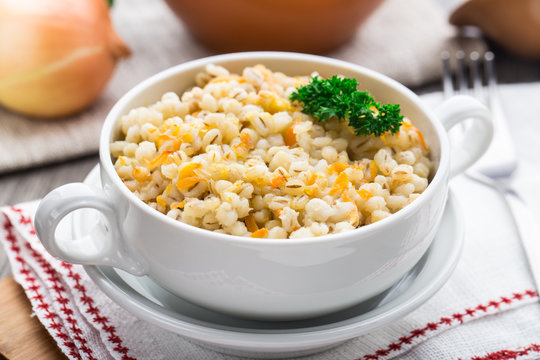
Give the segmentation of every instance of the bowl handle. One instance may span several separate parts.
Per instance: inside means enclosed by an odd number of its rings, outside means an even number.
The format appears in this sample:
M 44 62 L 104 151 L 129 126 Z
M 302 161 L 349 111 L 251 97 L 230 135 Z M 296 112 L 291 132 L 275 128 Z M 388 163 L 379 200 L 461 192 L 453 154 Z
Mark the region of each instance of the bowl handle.
M 117 215 L 111 202 L 102 189 L 82 183 L 71 183 L 59 187 L 53 190 L 42 199 L 37 209 L 35 217 L 35 228 L 40 241 L 51 254 L 67 262 L 79 264 L 94 265 L 105 265 L 117 267 L 136 275 L 143 275 L 147 272 L 144 263 L 130 248 L 120 233 Z M 101 212 L 106 219 L 105 223 L 99 221 L 88 234 L 79 239 L 68 239 L 57 237 L 56 230 L 61 220 L 67 215 L 75 210 L 84 208 L 92 208 Z
M 450 162 L 450 176 L 452 177 L 463 172 L 479 159 L 485 153 L 489 146 L 493 137 L 493 126 L 490 113 L 487 107 L 472 97 L 464 95 L 456 95 L 446 100 L 435 109 L 436 116 L 442 123 L 447 132 L 456 125 L 468 119 L 475 120 L 465 130 L 459 139 L 452 139 L 450 146 L 451 147 Z

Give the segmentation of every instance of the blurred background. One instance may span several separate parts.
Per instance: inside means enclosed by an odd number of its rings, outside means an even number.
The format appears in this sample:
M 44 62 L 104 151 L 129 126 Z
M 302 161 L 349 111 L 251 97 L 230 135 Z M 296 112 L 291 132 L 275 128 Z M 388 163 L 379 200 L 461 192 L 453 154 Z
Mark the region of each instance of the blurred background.
M 212 0 L 114 0 L 80 0 L 76 3 L 64 0 L 0 0 L 0 189 L 0 205 L 38 198 L 63 183 L 81 180 L 97 162 L 98 140 L 102 122 L 113 104 L 128 90 L 147 77 L 176 64 L 223 52 L 255 50 L 281 50 L 314 53 L 349 61 L 381 72 L 401 82 L 419 94 L 441 90 L 441 52 L 494 51 L 499 83 L 518 83 L 540 81 L 540 1 L 536 0 L 363 0 L 234 0 L 223 2 Z

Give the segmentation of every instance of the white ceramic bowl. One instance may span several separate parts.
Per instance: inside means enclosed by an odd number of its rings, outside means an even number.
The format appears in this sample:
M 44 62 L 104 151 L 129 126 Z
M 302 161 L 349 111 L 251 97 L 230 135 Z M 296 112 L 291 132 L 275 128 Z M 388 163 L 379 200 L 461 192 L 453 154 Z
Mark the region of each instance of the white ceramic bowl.
M 193 61 L 169 69 L 153 76 L 135 87 L 119 100 L 105 120 L 100 141 L 100 165 L 103 188 L 96 188 L 82 183 L 68 184 L 54 190 L 42 200 L 36 214 L 36 229 L 42 242 L 51 253 L 69 262 L 113 266 L 138 275 L 147 274 L 163 287 L 182 298 L 213 310 L 238 316 L 259 319 L 285 320 L 305 318 L 325 314 L 349 307 L 380 293 L 391 286 L 416 264 L 430 244 L 438 228 L 448 194 L 448 180 L 451 174 L 461 171 L 479 158 L 488 146 L 493 131 L 486 108 L 471 98 L 460 96 L 446 101 L 434 112 L 430 111 L 415 94 L 402 85 L 378 73 L 353 64 L 323 57 L 293 53 L 253 52 L 222 55 Z M 362 88 L 372 93 L 379 102 L 400 104 L 404 115 L 408 116 L 423 133 L 436 167 L 428 188 L 413 203 L 387 218 L 349 232 L 305 239 L 257 239 L 220 234 L 194 227 L 174 220 L 148 206 L 127 189 L 114 169 L 108 145 L 120 135 L 118 119 L 132 108 L 155 102 L 167 91 L 183 92 L 193 85 L 194 76 L 210 63 L 219 64 L 237 73 L 246 66 L 261 63 L 273 70 L 292 75 L 309 74 L 316 70 L 324 77 L 336 74 L 357 78 Z M 92 236 L 65 242 L 55 236 L 56 226 L 65 215 L 79 208 L 96 208 L 108 219 L 108 224 L 97 224 Z M 460 143 L 450 147 L 446 129 L 471 116 L 475 119 Z

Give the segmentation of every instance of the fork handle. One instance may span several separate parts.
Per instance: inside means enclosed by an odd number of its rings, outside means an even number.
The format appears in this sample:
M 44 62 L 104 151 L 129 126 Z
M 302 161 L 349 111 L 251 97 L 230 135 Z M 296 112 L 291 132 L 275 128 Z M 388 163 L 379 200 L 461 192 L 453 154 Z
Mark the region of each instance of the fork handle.
M 493 126 L 488 108 L 477 100 L 467 95 L 456 95 L 446 100 L 435 109 L 435 113 L 445 128 L 447 132 L 457 124 L 469 119 L 473 119 L 471 126 L 468 126 L 461 137 L 451 142 L 450 163 L 450 176 L 454 176 L 458 174 L 462 173 L 474 163 L 485 153 L 488 148 L 493 136 Z

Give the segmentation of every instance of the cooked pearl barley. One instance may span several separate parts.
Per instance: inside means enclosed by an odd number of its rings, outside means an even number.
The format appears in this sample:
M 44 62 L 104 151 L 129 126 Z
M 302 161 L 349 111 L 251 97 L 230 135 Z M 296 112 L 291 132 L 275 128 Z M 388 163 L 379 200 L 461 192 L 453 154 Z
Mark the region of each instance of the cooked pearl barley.
M 334 228 L 334 232 L 337 233 L 345 232 L 347 231 L 354 230 L 355 228 L 354 226 L 347 222 L 340 222 L 336 224 Z
M 410 183 L 406 183 L 399 186 L 393 190 L 393 194 L 398 195 L 408 196 L 414 192 L 415 187 L 414 185 Z
M 244 222 L 238 221 L 232 225 L 225 228 L 226 231 L 232 235 L 241 236 L 245 236 L 249 235 L 249 231 L 248 231 Z
M 305 207 L 306 213 L 309 217 L 316 221 L 325 221 L 331 216 L 333 212 L 331 207 L 324 201 L 320 199 L 312 199 L 307 203 Z
M 312 232 L 314 236 L 320 236 L 328 234 L 329 230 L 329 229 L 328 225 L 324 223 L 314 222 L 309 228 L 311 232 Z
M 416 157 L 412 151 L 406 150 L 408 151 L 401 151 L 395 154 L 394 157 L 396 161 L 400 164 L 414 165 L 416 161 Z
M 327 162 L 332 163 L 336 161 L 338 156 L 338 154 L 337 150 L 333 147 L 329 146 L 326 146 L 322 149 L 321 154 L 322 156 Z
M 218 208 L 216 212 L 216 217 L 221 224 L 225 226 L 231 226 L 237 221 L 238 217 L 237 213 L 233 209 L 231 204 L 227 202 L 223 202 Z
M 297 212 L 289 207 L 284 207 L 286 208 L 281 209 L 279 216 L 281 220 L 282 224 L 282 226 L 287 232 L 291 232 L 300 227 L 300 225 L 298 221 L 298 212 Z
M 401 164 L 392 169 L 392 170 L 391 174 L 393 179 L 402 182 L 407 181 L 410 179 L 413 172 L 413 167 L 409 165 L 403 164 Z
M 369 212 L 372 212 L 376 210 L 382 210 L 386 208 L 386 202 L 384 198 L 380 196 L 374 196 L 369 199 L 368 200 L 365 205 L 365 209 Z
M 389 212 L 381 210 L 376 210 L 372 212 L 371 217 L 371 222 L 373 223 L 377 221 L 381 220 L 391 215 Z
M 408 119 L 395 135 L 387 133 L 382 136 L 356 136 L 344 121 L 330 120 L 321 123 L 301 112 L 288 98 L 298 85 L 309 82 L 308 76 L 290 77 L 280 73 L 274 73 L 260 65 L 245 68 L 241 74 L 232 74 L 221 66 L 209 64 L 205 71 L 196 76 L 196 86 L 180 95 L 168 91 L 153 105 L 134 109 L 120 119 L 121 136 L 111 143 L 110 149 L 116 171 L 128 188 L 151 207 L 187 224 L 230 235 L 249 236 L 258 229 L 269 238 L 304 238 L 342 232 L 383 219 L 413 201 L 426 189 L 432 165 L 427 152 L 420 143 L 420 138 Z
M 402 208 L 407 205 L 408 199 L 408 197 L 400 195 L 389 195 L 386 200 L 388 208 L 393 212 L 394 212 Z
M 296 238 L 309 238 L 314 236 L 314 235 L 310 228 L 302 227 L 301 228 L 293 232 L 289 235 L 289 238 L 293 239 Z
M 427 179 L 427 177 L 429 174 L 429 167 L 422 163 L 417 163 L 413 165 L 414 173 L 419 176 Z
M 280 239 L 287 238 L 288 234 L 286 230 L 281 227 L 277 226 L 275 226 L 270 229 L 268 233 L 268 238 Z

